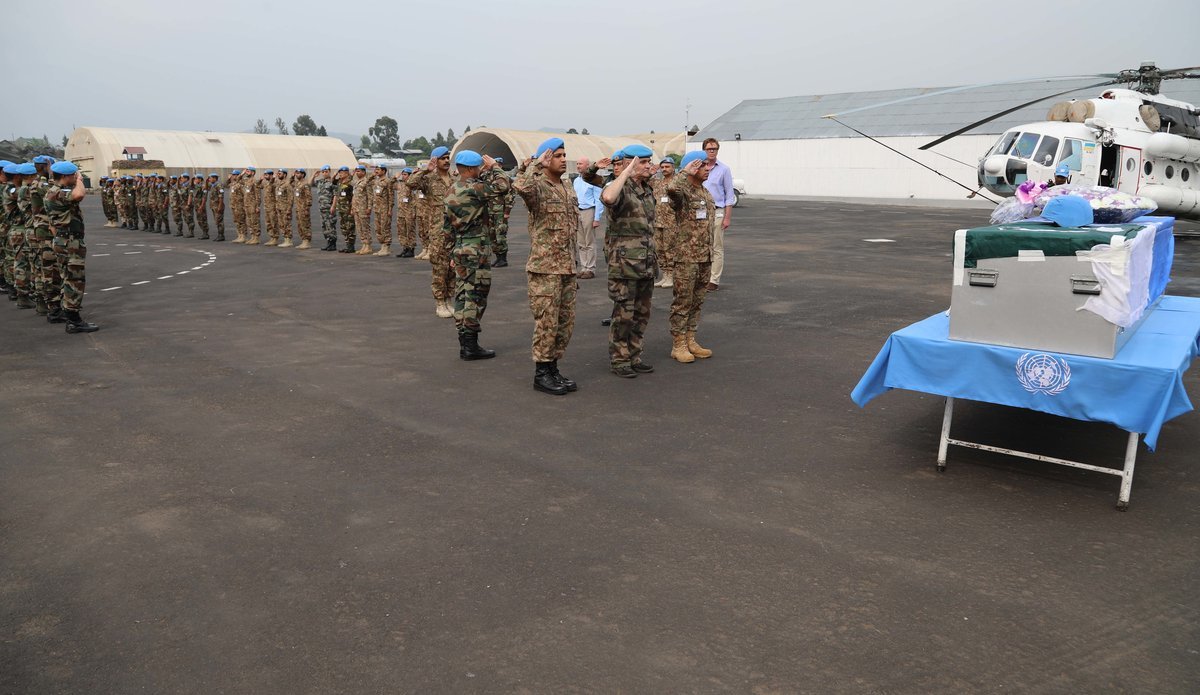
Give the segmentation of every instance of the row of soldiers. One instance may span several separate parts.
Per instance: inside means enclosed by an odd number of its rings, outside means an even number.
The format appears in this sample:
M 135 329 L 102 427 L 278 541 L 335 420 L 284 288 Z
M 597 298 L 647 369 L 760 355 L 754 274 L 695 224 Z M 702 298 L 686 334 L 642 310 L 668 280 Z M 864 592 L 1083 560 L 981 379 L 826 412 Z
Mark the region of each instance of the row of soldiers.
M 0 208 L 0 241 L 2 245 L 2 271 L 0 289 L 21 310 L 32 309 L 50 323 L 65 323 L 66 333 L 87 333 L 99 329 L 96 325 L 83 320 L 80 314 L 85 285 L 84 269 L 86 250 L 80 202 L 87 194 L 76 164 L 40 154 L 30 162 L 19 164 L 0 160 L 0 183 L 3 199 Z

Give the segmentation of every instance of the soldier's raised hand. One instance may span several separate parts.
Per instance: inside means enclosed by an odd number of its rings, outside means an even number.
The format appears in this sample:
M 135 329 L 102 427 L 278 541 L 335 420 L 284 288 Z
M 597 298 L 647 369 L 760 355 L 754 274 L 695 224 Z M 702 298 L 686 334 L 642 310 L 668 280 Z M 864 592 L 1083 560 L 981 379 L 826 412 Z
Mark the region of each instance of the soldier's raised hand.
M 483 170 L 486 171 L 491 169 L 496 166 L 496 160 L 486 154 L 482 156 L 483 162 Z
M 598 169 L 606 168 L 610 168 L 612 164 L 612 159 L 607 157 L 599 160 L 595 163 Z

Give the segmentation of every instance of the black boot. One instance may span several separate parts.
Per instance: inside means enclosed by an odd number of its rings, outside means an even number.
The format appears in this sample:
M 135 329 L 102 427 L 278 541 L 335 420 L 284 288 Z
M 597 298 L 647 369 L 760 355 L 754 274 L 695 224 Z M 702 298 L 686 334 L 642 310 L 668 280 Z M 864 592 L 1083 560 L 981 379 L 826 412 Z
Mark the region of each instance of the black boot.
M 218 233 L 214 240 L 216 242 L 221 242 L 226 241 L 225 237 L 223 233 Z
M 470 331 L 464 331 L 459 333 L 460 347 L 460 358 L 467 361 L 493 358 L 495 355 L 495 351 L 481 348 L 478 343 L 478 334 Z
M 43 298 L 39 297 L 34 300 L 35 304 L 35 310 L 38 315 L 43 316 L 47 315 L 49 311 L 46 301 Z
M 321 250 L 325 251 L 337 251 L 337 244 L 336 237 L 332 238 L 327 238 L 327 242 L 326 246 Z
M 16 301 L 16 305 L 18 309 L 25 309 L 34 308 L 35 304 L 28 294 L 24 293 L 18 293 Z
M 398 255 L 397 253 L 397 258 L 411 258 L 415 255 L 413 247 L 404 247 Z
M 67 333 L 87 333 L 96 331 L 100 328 L 98 325 L 86 322 L 81 317 L 78 311 L 72 310 L 64 310 L 63 313 L 66 320 L 66 327 L 65 329 Z
M 47 319 L 48 323 L 63 323 L 66 321 L 66 317 L 60 306 L 58 305 L 52 307 L 47 315 Z
M 557 360 L 554 360 L 549 363 L 551 374 L 555 380 L 569 392 L 574 392 L 578 390 L 578 386 L 577 383 L 561 374 L 558 369 Z
M 535 374 L 533 383 L 535 390 L 540 391 L 554 395 L 565 395 L 568 391 L 567 387 L 554 377 L 552 370 L 552 362 L 539 362 L 535 364 Z
M 496 256 L 496 261 L 492 265 L 492 267 L 497 268 L 506 267 L 508 266 L 507 257 L 507 252 L 503 253 L 498 253 Z
M 345 253 L 354 253 L 355 251 L 354 244 L 353 240 L 348 240 L 345 247 L 338 252 Z
M 640 360 L 631 363 L 632 369 L 638 373 L 650 373 L 654 371 L 653 366 Z

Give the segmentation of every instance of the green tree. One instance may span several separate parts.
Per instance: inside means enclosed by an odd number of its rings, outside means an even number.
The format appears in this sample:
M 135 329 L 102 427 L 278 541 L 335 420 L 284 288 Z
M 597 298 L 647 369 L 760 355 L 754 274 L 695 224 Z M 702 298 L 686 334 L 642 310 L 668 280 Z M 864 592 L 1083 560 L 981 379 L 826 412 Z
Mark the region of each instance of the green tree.
M 360 139 L 360 148 L 366 150 L 371 150 L 372 142 L 370 137 L 366 135 L 362 135 Z
M 567 130 L 567 134 L 578 134 L 578 132 L 575 128 L 571 128 Z
M 447 129 L 446 142 L 446 146 L 452 149 L 457 142 L 458 138 L 456 137 L 452 128 Z
M 433 148 L 433 146 L 428 139 L 422 136 L 415 139 L 411 139 L 404 142 L 403 149 L 408 150 L 417 150 L 428 156 Z
M 471 127 L 472 126 L 468 125 L 465 127 L 464 134 L 465 135 L 471 132 Z
M 398 129 L 398 123 L 392 118 L 385 115 L 377 119 L 374 126 L 369 129 L 369 133 L 380 150 L 390 156 L 395 154 L 399 148 Z
M 257 134 L 267 134 L 270 132 L 269 128 L 264 120 L 260 118 L 261 119 L 257 119 L 253 132 Z
M 588 135 L 590 134 L 587 128 L 583 128 L 581 132 L 582 135 Z
M 327 137 L 327 132 L 325 127 L 322 125 L 318 127 L 318 128 L 315 134 L 323 137 Z
M 305 136 L 309 136 L 318 134 L 318 127 L 314 120 L 309 115 L 305 114 L 297 117 L 296 121 L 292 125 L 292 132 L 296 135 Z
M 275 121 L 275 125 L 280 135 L 288 135 L 289 133 L 287 125 L 282 117 L 277 117 Z

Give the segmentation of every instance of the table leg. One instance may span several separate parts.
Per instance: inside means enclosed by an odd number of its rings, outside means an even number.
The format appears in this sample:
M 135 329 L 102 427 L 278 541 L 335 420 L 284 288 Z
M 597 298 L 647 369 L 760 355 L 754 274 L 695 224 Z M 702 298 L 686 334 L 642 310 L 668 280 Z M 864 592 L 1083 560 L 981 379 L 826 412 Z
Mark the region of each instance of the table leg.
M 1117 507 L 1118 511 L 1127 511 L 1130 497 L 1139 437 L 1139 433 L 1131 432 L 1128 438 L 1121 484 Z
M 944 411 L 937 461 L 937 471 L 945 472 L 950 430 L 953 413 L 954 397 L 947 397 Z

